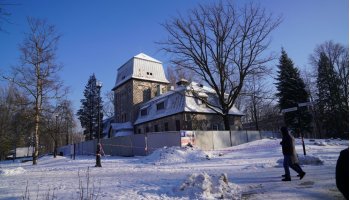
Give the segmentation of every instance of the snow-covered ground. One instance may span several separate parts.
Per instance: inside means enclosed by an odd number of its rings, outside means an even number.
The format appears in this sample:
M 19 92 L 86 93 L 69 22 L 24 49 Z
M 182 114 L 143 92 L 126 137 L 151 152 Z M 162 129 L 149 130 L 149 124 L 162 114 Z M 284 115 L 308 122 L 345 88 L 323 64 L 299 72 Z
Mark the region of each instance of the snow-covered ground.
M 297 140 L 297 150 L 302 167 L 307 174 L 301 181 L 291 169 L 292 177 L 292 182 L 281 182 L 281 175 L 285 173 L 282 166 L 280 140 L 272 139 L 265 139 L 225 149 L 213 151 L 205 151 L 195 148 L 183 148 L 177 147 L 163 148 L 146 157 L 134 157 L 130 158 L 105 156 L 102 160 L 102 168 L 94 168 L 95 158 L 91 156 L 79 156 L 75 161 L 65 157 L 59 157 L 55 159 L 50 156 L 41 157 L 37 166 L 32 166 L 30 162 L 23 163 L 8 161 L 0 162 L 0 199 L 59 199 L 78 199 L 91 197 L 91 199 L 125 199 L 129 200 L 140 199 L 287 199 L 343 199 L 335 184 L 335 167 L 339 152 L 349 146 L 348 141 L 330 140 L 319 140 L 313 141 L 305 140 L 307 157 L 303 156 L 301 141 Z

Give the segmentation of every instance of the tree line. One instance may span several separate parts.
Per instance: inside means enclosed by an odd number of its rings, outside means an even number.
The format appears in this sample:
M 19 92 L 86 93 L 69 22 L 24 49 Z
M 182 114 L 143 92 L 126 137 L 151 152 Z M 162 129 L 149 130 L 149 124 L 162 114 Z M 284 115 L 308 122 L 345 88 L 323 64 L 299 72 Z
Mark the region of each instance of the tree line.
M 282 17 L 275 17 L 259 6 L 252 3 L 244 5 L 240 8 L 228 1 L 222 1 L 208 5 L 201 5 L 189 11 L 187 16 L 175 17 L 163 24 L 168 34 L 167 38 L 160 42 L 162 49 L 171 56 L 172 68 L 168 68 L 167 72 L 170 81 L 173 85 L 176 79 L 185 78 L 196 80 L 213 88 L 218 99 L 218 105 L 213 105 L 206 98 L 202 98 L 193 91 L 194 96 L 201 99 L 206 105 L 222 117 L 226 131 L 230 128 L 228 122 L 228 112 L 234 104 L 246 114 L 243 118 L 243 123 L 252 122 L 254 130 L 259 130 L 263 124 L 270 123 L 269 129 L 278 130 L 282 123 L 287 126 L 298 136 L 304 134 L 315 137 L 335 137 L 348 138 L 348 78 L 349 65 L 348 54 L 348 48 L 343 45 L 328 41 L 316 47 L 310 58 L 310 71 L 303 74 L 299 70 L 288 56 L 286 50 L 282 49 L 277 68 L 277 75 L 273 75 L 274 66 L 270 66 L 271 61 L 278 58 L 267 52 L 271 39 L 270 34 L 282 21 Z M 281 114 L 285 109 L 296 108 L 297 110 Z M 282 118 L 282 122 L 278 121 Z
M 58 62 L 56 58 L 57 46 L 61 36 L 54 25 L 49 24 L 46 20 L 29 17 L 27 17 L 28 29 L 24 37 L 23 41 L 19 46 L 20 57 L 18 64 L 11 68 L 9 73 L 2 73 L 1 78 L 8 82 L 0 88 L 0 107 L 1 111 L 0 132 L 0 158 L 4 159 L 15 147 L 34 146 L 33 159 L 33 165 L 37 164 L 39 154 L 51 152 L 56 156 L 58 146 L 80 140 L 79 136 L 76 132 L 72 104 L 68 97 L 68 88 L 64 86 L 58 74 L 62 67 Z

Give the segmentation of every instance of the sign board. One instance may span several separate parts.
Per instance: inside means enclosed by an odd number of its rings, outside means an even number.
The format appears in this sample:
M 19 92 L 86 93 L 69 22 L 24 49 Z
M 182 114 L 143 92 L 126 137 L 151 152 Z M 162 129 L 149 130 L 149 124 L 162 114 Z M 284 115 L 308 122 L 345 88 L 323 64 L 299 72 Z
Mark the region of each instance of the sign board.
M 181 145 L 182 147 L 187 146 L 190 144 L 193 145 L 195 144 L 195 135 L 193 131 L 180 131 L 181 135 Z
M 283 109 L 280 111 L 283 113 L 292 112 L 293 111 L 297 111 L 298 108 L 296 107 L 291 107 L 293 108 Z

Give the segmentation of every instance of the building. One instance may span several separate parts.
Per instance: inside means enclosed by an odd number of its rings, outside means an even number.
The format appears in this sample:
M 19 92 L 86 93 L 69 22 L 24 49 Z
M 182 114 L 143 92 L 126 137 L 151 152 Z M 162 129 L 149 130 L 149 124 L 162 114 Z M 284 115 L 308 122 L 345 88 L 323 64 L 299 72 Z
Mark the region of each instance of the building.
M 208 98 L 208 100 L 213 102 L 217 99 L 212 89 L 194 82 L 190 83 L 185 80 L 179 81 L 176 89 L 171 88 L 167 79 L 161 62 L 142 53 L 133 57 L 118 69 L 115 86 L 113 89 L 115 96 L 114 104 L 115 108 L 115 123 L 110 124 L 109 135 L 114 136 L 118 136 L 151 132 L 189 130 L 223 130 L 224 126 L 221 117 L 216 114 L 215 111 L 208 107 L 199 99 L 192 95 L 192 91 L 196 91 L 203 98 Z M 243 114 L 233 106 L 229 113 L 230 115 L 231 129 L 242 129 L 240 118 Z

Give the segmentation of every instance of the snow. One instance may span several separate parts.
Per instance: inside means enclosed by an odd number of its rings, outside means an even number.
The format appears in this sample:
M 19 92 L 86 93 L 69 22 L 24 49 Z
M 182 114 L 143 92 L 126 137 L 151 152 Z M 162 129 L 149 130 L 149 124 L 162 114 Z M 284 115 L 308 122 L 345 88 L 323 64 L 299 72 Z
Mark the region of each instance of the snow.
M 150 163 L 155 165 L 174 164 L 182 163 L 195 162 L 202 161 L 208 159 L 208 155 L 203 151 L 197 148 L 193 147 L 165 147 L 156 150 L 150 155 L 142 159 L 144 163 Z
M 16 168 L 6 169 L 1 169 L 0 167 L 0 175 L 9 176 L 13 175 L 17 175 L 25 173 L 26 170 L 21 167 L 14 167 Z
M 205 173 L 195 173 L 189 176 L 183 183 L 179 188 L 180 192 L 183 196 L 189 197 L 191 199 L 233 199 L 238 200 L 236 199 L 241 199 L 241 192 L 239 186 L 228 181 L 227 174 L 222 174 L 218 177 L 213 175 L 209 175 Z
M 162 62 L 149 56 L 143 53 L 141 53 L 135 56 L 134 57 L 134 58 L 143 59 L 149 61 L 160 63 Z
M 26 196 L 30 199 L 56 199 L 80 199 L 81 195 L 85 196 L 92 196 L 97 199 L 248 199 L 344 199 L 335 186 L 335 167 L 340 151 L 349 147 L 348 141 L 332 140 L 327 141 L 323 140 L 305 140 L 306 151 L 307 155 L 303 156 L 303 150 L 300 139 L 296 139 L 296 149 L 303 169 L 307 174 L 301 181 L 291 169 L 292 182 L 281 182 L 281 175 L 285 173 L 280 162 L 282 155 L 279 140 L 275 139 L 263 139 L 233 147 L 212 151 L 204 151 L 194 147 L 165 147 L 157 150 L 147 157 L 120 157 L 106 156 L 102 158 L 102 168 L 95 168 L 95 156 L 77 156 L 76 160 L 59 156 L 55 159 L 51 156 L 45 156 L 39 159 L 38 165 L 33 166 L 31 162 L 9 161 L 0 161 L 0 199 L 21 199 Z M 326 146 L 318 146 L 323 142 Z

